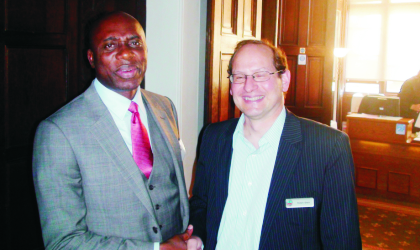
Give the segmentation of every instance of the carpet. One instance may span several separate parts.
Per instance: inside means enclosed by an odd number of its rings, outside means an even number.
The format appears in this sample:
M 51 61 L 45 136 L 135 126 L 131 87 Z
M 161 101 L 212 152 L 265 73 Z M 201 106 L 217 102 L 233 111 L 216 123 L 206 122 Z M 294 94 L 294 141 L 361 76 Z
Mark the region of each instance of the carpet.
M 359 219 L 363 250 L 378 250 L 385 249 L 406 250 L 420 249 L 420 209 L 377 201 L 370 200 L 366 199 L 358 198 Z

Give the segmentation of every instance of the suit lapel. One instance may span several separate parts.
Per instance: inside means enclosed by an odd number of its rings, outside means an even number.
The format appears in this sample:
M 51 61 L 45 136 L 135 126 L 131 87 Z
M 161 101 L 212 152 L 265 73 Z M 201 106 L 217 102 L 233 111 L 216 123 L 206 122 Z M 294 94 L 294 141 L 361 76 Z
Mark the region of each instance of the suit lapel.
M 181 211 L 183 218 L 184 228 L 186 228 L 188 221 L 189 210 L 188 207 L 188 196 L 186 191 L 186 187 L 181 156 L 179 148 L 179 144 L 177 135 L 175 135 L 173 131 L 177 131 L 178 129 L 175 124 L 171 124 L 167 116 L 167 112 L 164 110 L 162 110 L 162 105 L 154 105 L 161 100 L 155 98 L 146 91 L 142 90 L 142 96 L 145 108 L 149 110 L 153 117 L 148 117 L 148 119 L 154 119 L 166 143 L 167 148 L 168 148 L 174 163 L 179 189 L 181 205 Z
M 287 110 L 287 114 L 285 123 L 281 137 L 272 177 L 268 196 L 260 242 L 260 249 L 264 244 L 268 237 L 268 233 L 275 217 L 278 216 L 278 208 L 285 206 L 285 201 L 284 192 L 287 188 L 298 161 L 301 156 L 300 142 L 302 141 L 302 138 L 300 122 L 296 117 Z
M 215 155 L 220 155 L 219 161 L 217 165 L 217 169 L 215 175 L 219 177 L 215 179 L 217 182 L 215 186 L 217 190 L 215 199 L 217 199 L 216 206 L 218 216 L 217 221 L 219 221 L 218 226 L 220 223 L 221 219 L 226 202 L 228 195 L 229 179 L 233 149 L 233 134 L 235 130 L 237 125 L 238 119 L 236 121 L 231 123 L 225 132 L 217 139 L 220 141 L 218 149 L 218 152 L 215 152 Z
M 156 123 L 165 140 L 173 159 L 182 160 L 177 158 L 174 151 L 174 147 L 178 142 L 176 137 L 172 129 L 166 129 L 172 127 L 167 117 L 166 111 L 162 110 L 161 105 L 155 105 L 157 100 L 150 95 L 146 91 L 142 91 L 142 98 L 145 105 L 145 108 L 149 110 L 152 115 L 153 116 L 147 119 L 153 119 Z M 178 165 L 178 161 L 173 163 L 176 163 L 174 164 Z
M 129 185 L 131 189 L 139 199 L 150 214 L 155 218 L 154 211 L 150 198 L 141 174 L 116 125 L 111 115 L 106 107 L 103 103 L 93 85 L 85 92 L 88 105 L 88 110 L 91 110 L 95 117 L 96 121 L 91 128 L 91 133 L 103 149 L 108 155 L 108 157 Z

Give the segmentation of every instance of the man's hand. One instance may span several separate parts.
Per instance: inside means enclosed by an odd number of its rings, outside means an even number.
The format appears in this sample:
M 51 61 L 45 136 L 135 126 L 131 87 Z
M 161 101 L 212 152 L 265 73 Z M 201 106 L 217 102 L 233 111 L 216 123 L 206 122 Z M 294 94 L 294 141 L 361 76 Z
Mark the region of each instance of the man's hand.
M 189 240 L 187 242 L 187 249 L 190 250 L 200 250 L 202 249 L 202 245 L 203 243 L 201 239 L 199 237 L 195 236 L 191 236 Z
M 415 111 L 418 112 L 420 112 L 420 104 L 413 104 L 410 108 Z
M 164 242 L 160 244 L 160 250 L 168 250 L 187 249 L 187 245 L 186 241 L 189 240 L 192 234 L 193 230 L 193 226 L 191 225 L 189 225 L 184 233 L 176 235 Z

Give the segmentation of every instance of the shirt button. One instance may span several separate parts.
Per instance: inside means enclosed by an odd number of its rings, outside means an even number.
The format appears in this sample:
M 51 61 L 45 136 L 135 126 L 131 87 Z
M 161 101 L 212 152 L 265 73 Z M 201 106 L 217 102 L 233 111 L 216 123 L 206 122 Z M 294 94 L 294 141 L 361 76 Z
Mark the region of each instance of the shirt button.
M 156 210 L 159 210 L 160 206 L 161 205 L 157 204 L 155 206 Z
M 237 243 L 237 246 L 240 246 L 241 244 L 241 242 L 239 240 Z
M 157 234 L 158 232 L 158 228 L 157 227 L 153 227 L 153 232 Z
M 252 182 L 248 182 L 248 186 L 251 186 L 252 184 Z
M 154 186 L 153 185 L 149 185 L 149 190 L 153 190 L 154 188 Z
M 245 211 L 242 213 L 244 217 L 245 216 L 247 215 L 247 211 Z

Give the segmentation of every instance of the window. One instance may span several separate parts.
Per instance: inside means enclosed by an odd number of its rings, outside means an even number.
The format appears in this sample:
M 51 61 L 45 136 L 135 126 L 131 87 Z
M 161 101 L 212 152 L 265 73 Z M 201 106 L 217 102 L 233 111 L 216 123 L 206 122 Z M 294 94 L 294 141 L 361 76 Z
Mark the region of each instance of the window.
M 382 88 L 384 92 L 394 93 L 398 93 L 402 83 L 419 72 L 420 68 L 420 0 L 350 0 L 347 40 L 346 41 L 349 50 L 346 60 L 345 78 L 347 83 L 360 82 L 383 82 L 385 86 Z M 354 91 L 358 87 L 354 85 L 348 88 Z M 364 87 L 357 92 L 363 92 Z
M 369 94 L 379 94 L 380 92 L 380 84 L 378 83 L 367 83 L 351 82 L 347 82 L 345 86 L 345 91 L 348 92 L 361 92 Z

